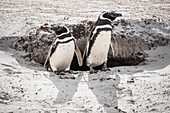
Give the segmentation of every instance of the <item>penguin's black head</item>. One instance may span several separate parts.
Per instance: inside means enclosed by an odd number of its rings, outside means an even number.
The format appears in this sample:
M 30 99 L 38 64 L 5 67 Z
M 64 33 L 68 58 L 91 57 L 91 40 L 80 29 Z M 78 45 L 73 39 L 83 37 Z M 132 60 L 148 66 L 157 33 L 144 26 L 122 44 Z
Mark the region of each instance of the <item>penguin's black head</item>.
M 50 29 L 54 31 L 56 34 L 57 35 L 61 35 L 61 34 L 69 32 L 67 28 L 64 26 L 60 25 L 56 27 L 51 27 Z
M 101 21 L 102 20 L 106 19 L 107 20 L 108 19 L 112 21 L 116 19 L 116 17 L 119 17 L 123 15 L 119 13 L 115 13 L 114 11 L 104 11 L 100 16 Z

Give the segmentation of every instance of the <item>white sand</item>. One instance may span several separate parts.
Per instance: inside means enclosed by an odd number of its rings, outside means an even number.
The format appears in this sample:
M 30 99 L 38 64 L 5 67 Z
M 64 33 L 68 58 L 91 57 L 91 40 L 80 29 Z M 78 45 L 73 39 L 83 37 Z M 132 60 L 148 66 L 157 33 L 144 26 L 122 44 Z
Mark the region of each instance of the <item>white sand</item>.
M 0 15 L 1 19 L 0 24 L 0 36 L 19 35 L 25 35 L 30 29 L 44 24 L 45 23 L 79 23 L 84 20 L 91 20 L 95 21 L 100 13 L 103 11 L 108 10 L 113 10 L 117 12 L 119 12 L 123 14 L 123 18 L 131 19 L 152 18 L 157 19 L 161 21 L 164 20 L 169 21 L 170 15 L 170 10 L 169 8 L 170 4 L 169 0 L 126 0 L 128 1 L 120 0 L 66 0 L 14 0 L 1 0 L 0 5 Z
M 60 113 L 100 113 L 98 112 L 107 113 L 121 113 L 121 110 L 130 113 L 170 113 L 170 47 L 169 45 L 165 47 L 159 47 L 153 50 L 147 51 L 149 55 L 145 65 L 133 66 L 125 66 L 112 68 L 110 72 L 99 72 L 96 74 L 89 75 L 88 71 L 86 72 L 80 72 L 76 75 L 67 75 L 70 77 L 75 77 L 75 79 L 61 79 L 53 73 L 48 72 L 39 65 L 34 62 L 25 61 L 21 56 L 22 52 L 15 52 L 9 49 L 8 52 L 0 51 L 0 112 L 24 112 L 22 113 L 47 112 L 54 113 L 57 111 Z M 19 36 L 27 34 L 30 29 L 46 23 L 56 23 L 60 22 L 69 23 L 78 23 L 84 20 L 96 20 L 97 17 L 102 11 L 111 9 L 123 13 L 124 17 L 129 19 L 152 18 L 168 21 L 169 15 L 169 8 L 170 2 L 167 0 L 160 1 L 146 0 L 129 0 L 126 2 L 123 0 L 98 0 L 83 1 L 79 0 L 78 1 L 72 0 L 68 2 L 67 0 L 62 1 L 48 0 L 1 0 L 0 5 L 0 15 L 1 19 L 0 24 L 0 39 L 4 36 Z M 11 51 L 17 54 L 12 55 Z M 119 109 L 115 109 L 117 105 Z M 167 29 L 169 29 L 167 25 Z
M 33 62 L 26 61 L 23 63 L 20 62 L 24 59 L 15 57 L 11 54 L 6 52 L 1 51 L 0 54 L 0 68 L 1 66 L 0 75 L 0 112 L 33 112 L 44 111 L 55 112 L 56 110 L 61 113 L 69 112 L 73 113 L 82 112 L 91 112 L 95 113 L 98 112 L 117 113 L 120 111 L 114 108 L 117 106 L 122 110 L 130 113 L 137 112 L 154 113 L 152 112 L 158 113 L 162 112 L 167 113 L 170 111 L 169 105 L 170 105 L 170 62 L 170 46 L 165 47 L 159 47 L 155 50 L 148 51 L 149 55 L 146 65 L 134 66 L 129 66 L 117 67 L 113 68 L 108 72 L 99 72 L 96 74 L 91 74 L 90 76 L 88 72 L 81 72 L 77 75 L 66 75 L 69 77 L 75 77 L 75 79 L 61 79 L 53 73 L 50 73 L 46 71 L 41 67 Z

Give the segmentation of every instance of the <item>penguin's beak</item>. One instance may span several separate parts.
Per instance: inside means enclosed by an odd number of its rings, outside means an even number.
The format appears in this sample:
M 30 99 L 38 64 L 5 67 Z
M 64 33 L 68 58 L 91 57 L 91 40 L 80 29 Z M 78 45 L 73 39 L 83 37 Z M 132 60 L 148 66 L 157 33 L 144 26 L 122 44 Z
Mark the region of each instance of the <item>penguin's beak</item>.
M 64 27 L 59 26 L 57 27 L 51 27 L 50 29 L 55 31 L 59 31 Z
M 55 33 L 55 32 L 57 28 L 55 27 L 50 27 L 49 30 L 51 33 Z
M 114 17 L 119 17 L 123 15 L 120 13 L 115 13 L 111 15 Z
M 50 30 L 57 30 L 56 27 L 51 27 Z

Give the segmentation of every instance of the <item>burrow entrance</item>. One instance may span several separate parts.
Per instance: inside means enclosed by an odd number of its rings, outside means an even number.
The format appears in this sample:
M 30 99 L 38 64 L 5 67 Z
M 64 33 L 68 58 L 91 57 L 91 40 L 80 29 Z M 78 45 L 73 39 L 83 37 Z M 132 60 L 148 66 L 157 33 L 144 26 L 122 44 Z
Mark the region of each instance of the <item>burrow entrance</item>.
M 118 46 L 118 50 L 119 52 L 117 57 L 112 57 L 112 53 L 110 49 L 109 51 L 108 60 L 108 67 L 120 66 L 137 65 L 138 65 L 145 61 L 145 60 L 147 56 L 144 51 L 159 46 L 164 46 L 168 45 L 170 41 L 168 40 L 170 30 L 165 28 L 170 25 L 170 23 L 164 22 L 160 22 L 156 20 L 152 19 L 145 19 L 141 20 L 118 20 L 113 23 L 113 30 L 112 37 L 113 37 L 117 40 Z M 4 45 L 9 46 L 9 47 L 18 51 L 22 51 L 26 52 L 26 55 L 21 56 L 26 59 L 33 60 L 43 65 L 45 61 L 49 48 L 52 42 L 55 37 L 55 35 L 48 32 L 49 27 L 53 26 L 55 25 L 50 25 L 46 23 L 40 27 L 39 28 L 31 29 L 28 36 L 6 37 L 1 38 L 0 41 L 1 45 L 0 49 L 4 51 Z M 83 54 L 84 50 L 85 49 L 87 40 L 89 36 L 90 32 L 94 25 L 94 22 L 90 21 L 84 21 L 80 24 L 72 25 L 66 24 L 66 25 L 70 30 L 77 41 L 76 42 L 82 54 Z M 72 71 L 73 70 L 87 70 L 88 68 L 85 64 L 85 60 L 82 67 L 79 67 L 77 61 L 76 57 L 74 56 L 71 66 Z M 160 31 L 162 32 L 157 32 Z

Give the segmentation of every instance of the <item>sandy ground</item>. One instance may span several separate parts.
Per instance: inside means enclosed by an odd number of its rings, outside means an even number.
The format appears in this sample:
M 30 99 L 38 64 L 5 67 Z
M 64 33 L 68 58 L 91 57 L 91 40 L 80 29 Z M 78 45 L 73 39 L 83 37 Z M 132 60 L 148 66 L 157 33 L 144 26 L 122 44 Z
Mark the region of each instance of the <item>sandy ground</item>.
M 26 53 L 11 49 L 7 46 L 0 45 L 1 50 L 0 53 L 0 112 L 21 112 L 32 113 L 37 112 L 54 113 L 58 112 L 63 113 L 120 113 L 124 112 L 131 113 L 170 113 L 170 45 L 155 48 L 146 52 L 148 55 L 147 59 L 145 63 L 137 66 L 124 66 L 111 68 L 111 71 L 105 72 L 100 72 L 90 75 L 88 71 L 82 71 L 75 75 L 57 76 L 54 73 L 48 72 L 40 65 L 32 61 L 27 61 L 20 56 Z M 61 22 L 66 23 L 78 23 L 84 20 L 96 20 L 97 16 L 103 11 L 112 9 L 123 14 L 125 18 L 129 19 L 154 18 L 163 21 L 169 21 L 170 2 L 167 0 L 129 0 L 125 2 L 124 0 L 82 0 L 72 0 L 68 2 L 67 0 L 62 1 L 48 0 L 1 0 L 0 5 L 0 15 L 1 19 L 0 24 L 0 39 L 4 36 L 17 36 L 26 35 L 30 29 L 41 25 L 45 23 L 57 23 Z M 170 29 L 169 25 L 166 29 Z
M 15 56 L 8 52 L 1 51 L 0 54 L 1 58 L 0 59 L 1 63 L 0 64 L 1 68 L 0 73 L 0 112 L 50 112 L 68 113 L 66 112 L 75 113 L 87 113 L 85 112 L 94 113 L 98 112 L 107 113 L 120 113 L 124 112 L 133 113 L 139 112 L 140 113 L 169 113 L 170 109 L 169 104 L 170 106 L 170 64 L 169 66 L 170 58 L 170 46 L 166 47 L 158 47 L 157 49 L 148 51 L 149 55 L 145 65 L 133 66 L 125 66 L 112 68 L 111 71 L 105 72 L 98 72 L 97 74 L 93 74 L 89 75 L 89 72 L 80 72 L 76 75 L 67 75 L 63 77 L 56 76 L 54 73 L 50 73 L 46 71 L 39 65 L 34 62 L 29 62 L 19 57 Z M 14 50 L 7 50 L 12 52 Z M 22 54 L 19 51 L 18 54 Z
M 106 10 L 113 10 L 117 12 L 119 12 L 123 14 L 123 18 L 133 19 L 150 18 L 154 18 L 160 20 L 164 20 L 169 21 L 170 15 L 170 4 L 169 0 L 127 0 L 126 2 L 123 0 L 68 0 L 33 0 L 1 0 L 0 5 L 0 15 L 1 19 L 0 24 L 0 36 L 19 35 L 25 35 L 30 29 L 44 24 L 45 23 L 61 23 L 59 22 L 66 23 L 79 23 L 84 20 L 90 20 L 95 21 L 100 13 Z

